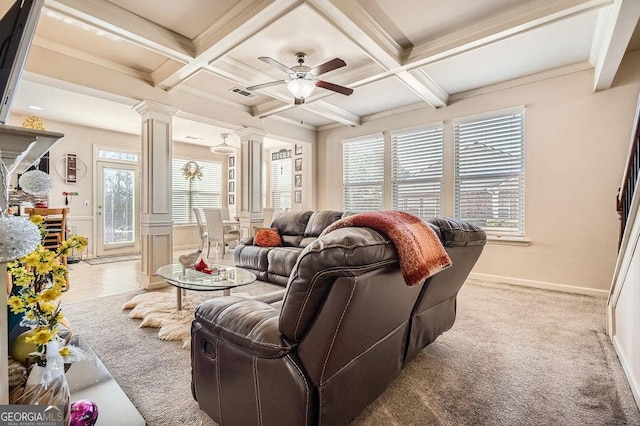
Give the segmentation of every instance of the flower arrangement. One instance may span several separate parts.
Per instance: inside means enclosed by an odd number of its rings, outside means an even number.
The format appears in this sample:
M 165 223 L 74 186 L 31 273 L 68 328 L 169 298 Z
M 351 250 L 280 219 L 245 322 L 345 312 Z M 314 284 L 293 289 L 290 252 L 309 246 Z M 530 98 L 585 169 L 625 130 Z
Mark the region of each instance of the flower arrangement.
M 202 167 L 196 162 L 191 160 L 191 161 L 186 162 L 180 170 L 181 170 L 186 180 L 192 182 L 196 179 L 201 180 L 203 176 Z
M 58 325 L 64 321 L 59 302 L 55 302 L 67 289 L 67 267 L 61 262 L 61 257 L 69 255 L 72 249 L 83 250 L 88 241 L 83 237 L 73 235 L 59 246 L 56 251 L 51 251 L 39 244 L 33 252 L 8 264 L 8 269 L 13 279 L 13 284 L 20 288 L 18 292 L 9 298 L 7 303 L 14 314 L 25 313 L 20 325 L 30 327 L 34 332 L 31 336 L 26 338 L 24 342 L 35 344 L 37 349 L 35 353 L 38 365 L 44 366 L 46 362 L 46 345 L 53 340 L 59 330 Z M 41 225 L 44 220 L 42 216 L 34 215 L 29 219 L 37 225 Z M 68 356 L 70 351 L 68 347 L 64 347 L 59 351 L 63 357 Z M 44 227 L 40 226 L 41 235 L 47 235 Z

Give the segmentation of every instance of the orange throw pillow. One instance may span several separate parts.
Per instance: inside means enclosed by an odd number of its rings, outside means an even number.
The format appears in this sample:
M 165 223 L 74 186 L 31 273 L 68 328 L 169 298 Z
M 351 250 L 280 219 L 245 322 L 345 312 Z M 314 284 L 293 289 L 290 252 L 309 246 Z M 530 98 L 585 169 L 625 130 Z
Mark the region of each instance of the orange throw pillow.
M 255 232 L 254 241 L 255 244 L 262 247 L 275 247 L 281 245 L 281 239 L 277 229 L 273 228 L 257 228 Z

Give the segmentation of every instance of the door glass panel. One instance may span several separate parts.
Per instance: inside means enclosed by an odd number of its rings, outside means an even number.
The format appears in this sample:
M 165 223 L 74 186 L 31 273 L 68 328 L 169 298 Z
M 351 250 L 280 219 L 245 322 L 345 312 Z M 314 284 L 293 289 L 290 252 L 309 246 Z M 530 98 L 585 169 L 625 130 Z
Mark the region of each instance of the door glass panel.
M 104 167 L 103 172 L 103 238 L 104 244 L 130 242 L 134 242 L 135 216 L 135 171 L 131 170 Z

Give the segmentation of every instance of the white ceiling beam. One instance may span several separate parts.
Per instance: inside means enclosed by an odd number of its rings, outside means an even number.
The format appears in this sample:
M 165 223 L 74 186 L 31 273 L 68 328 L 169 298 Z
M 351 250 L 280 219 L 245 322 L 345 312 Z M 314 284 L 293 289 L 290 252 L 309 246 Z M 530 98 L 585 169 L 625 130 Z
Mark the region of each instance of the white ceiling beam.
M 33 45 L 58 53 L 110 69 L 114 70 L 127 75 L 139 78 L 146 81 L 151 82 L 153 77 L 150 74 L 140 70 L 134 69 L 125 65 L 109 60 L 69 46 L 46 39 L 36 35 L 33 39 Z
M 264 28 L 290 11 L 302 4 L 301 0 L 240 0 L 217 21 L 194 40 L 195 58 L 182 68 L 158 82 L 158 86 L 164 89 L 171 89 L 199 70 L 227 54 L 234 48 Z
M 362 49 L 376 62 L 386 70 L 398 67 L 402 62 L 405 51 L 366 11 L 358 2 L 351 0 L 308 0 L 307 2 L 331 24 Z
M 546 3 L 539 7 L 536 2 L 528 2 L 520 6 L 499 14 L 438 39 L 426 42 L 413 48 L 406 61 L 403 68 L 410 70 L 450 57 L 464 53 L 532 30 L 540 27 L 612 4 L 612 0 L 557 0 L 551 4 Z
M 613 5 L 609 9 L 607 14 L 603 33 L 599 48 L 597 51 L 595 60 L 594 91 L 610 89 L 629 42 L 640 17 L 640 1 L 636 0 L 615 0 Z
M 106 1 L 100 0 L 46 0 L 45 8 L 99 29 L 157 53 L 181 62 L 188 62 L 193 56 L 194 49 L 191 40 Z
M 423 70 L 419 69 L 412 72 L 404 71 L 399 72 L 394 76 L 424 101 L 435 108 L 447 106 L 449 94 L 443 89 Z

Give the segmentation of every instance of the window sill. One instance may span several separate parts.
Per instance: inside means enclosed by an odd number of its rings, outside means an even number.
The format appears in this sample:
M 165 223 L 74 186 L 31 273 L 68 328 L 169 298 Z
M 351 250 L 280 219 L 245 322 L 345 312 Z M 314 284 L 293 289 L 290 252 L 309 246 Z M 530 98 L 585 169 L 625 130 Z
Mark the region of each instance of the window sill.
M 521 246 L 525 247 L 530 245 L 530 240 L 523 238 L 511 237 L 507 237 L 487 236 L 487 244 L 504 245 Z
M 174 224 L 173 227 L 176 228 L 193 228 L 197 226 L 197 224 L 193 223 L 195 224 Z

